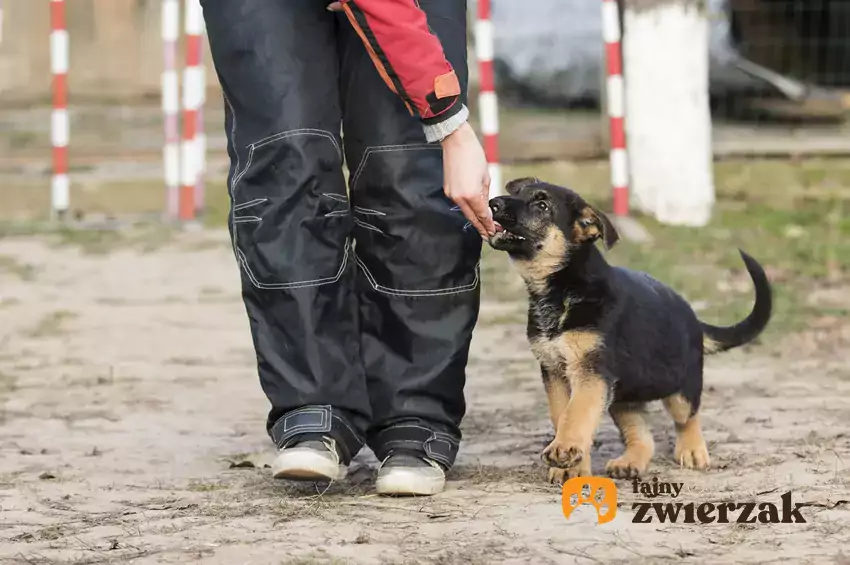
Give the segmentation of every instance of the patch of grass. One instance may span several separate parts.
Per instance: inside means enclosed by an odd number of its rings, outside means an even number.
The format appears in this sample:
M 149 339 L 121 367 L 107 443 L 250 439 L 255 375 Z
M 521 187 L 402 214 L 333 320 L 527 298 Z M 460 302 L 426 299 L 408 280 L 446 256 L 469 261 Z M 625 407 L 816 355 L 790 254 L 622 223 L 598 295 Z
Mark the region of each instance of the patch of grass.
M 154 252 L 170 242 L 172 237 L 172 231 L 165 226 L 150 224 L 152 225 L 138 225 L 131 228 L 122 230 L 114 229 L 92 229 L 61 227 L 51 232 L 54 237 L 54 244 L 58 246 L 66 246 L 75 247 L 88 254 L 107 254 L 122 249 L 135 249 L 144 253 Z
M 36 270 L 34 266 L 21 262 L 14 258 L 6 255 L 0 255 L 0 273 L 8 273 L 22 280 L 27 282 L 35 280 Z
M 199 366 L 209 364 L 204 360 L 199 358 L 189 357 L 174 357 L 167 360 L 166 361 L 167 364 L 187 366 Z
M 22 471 L 16 471 L 10 472 L 0 473 L 0 490 L 9 490 L 17 487 L 18 479 L 25 473 Z
M 0 398 L 16 391 L 18 387 L 17 386 L 17 382 L 18 378 L 14 376 L 1 372 L 0 373 Z
M 39 140 L 39 136 L 35 132 L 17 130 L 12 132 L 7 136 L 6 141 L 11 148 L 18 149 L 26 148 L 34 145 Z
M 61 228 L 55 232 L 57 245 L 77 247 L 87 253 L 96 254 L 102 254 L 107 253 L 116 247 L 124 244 L 124 237 L 120 232 L 101 230 L 81 230 L 75 229 Z
M 50 313 L 41 318 L 34 327 L 27 332 L 27 335 L 32 338 L 39 338 L 52 337 L 63 334 L 66 330 L 65 323 L 70 320 L 76 318 L 79 314 L 65 310 L 59 310 Z
M 45 527 L 37 531 L 35 535 L 38 539 L 43 541 L 46 540 L 52 541 L 63 537 L 65 533 L 62 527 L 58 525 L 54 525 Z
M 717 206 L 715 217 L 708 227 L 697 229 L 663 226 L 646 218 L 642 220 L 655 237 L 655 242 L 649 245 L 625 244 L 611 251 L 610 262 L 646 271 L 679 291 L 690 301 L 706 305 L 701 317 L 705 322 L 726 325 L 737 321 L 749 312 L 753 297 L 752 286 L 736 248 L 743 249 L 756 258 L 766 269 L 774 287 L 774 318 L 765 335 L 802 329 L 812 317 L 828 315 L 831 311 L 807 303 L 806 296 L 816 287 L 841 281 L 846 283 L 850 265 L 850 221 L 842 221 L 836 226 L 827 226 L 823 218 L 829 214 L 829 204 L 820 202 L 801 204 L 794 210 L 777 209 L 763 204 L 737 203 L 722 199 Z
M 19 305 L 21 300 L 11 297 L 13 298 L 0 298 L 0 309 Z
M 491 315 L 483 314 L 479 317 L 479 323 L 489 326 L 502 325 L 512 326 L 525 323 L 527 319 L 527 310 L 524 308 L 517 308 L 509 312 L 505 312 Z
M 210 492 L 229 489 L 230 486 L 221 482 L 191 481 L 187 487 L 187 490 L 194 492 Z
M 98 304 L 112 306 L 120 306 L 127 305 L 130 301 L 124 298 L 104 297 L 95 298 L 95 302 Z
M 280 565 L 346 565 L 348 561 L 338 558 L 332 557 L 318 553 L 311 554 L 293 557 L 280 562 Z
M 214 240 L 202 240 L 183 243 L 178 247 L 183 251 L 188 252 L 198 252 L 214 250 L 222 250 L 230 248 L 230 243 Z M 222 219 L 220 223 L 211 223 L 206 227 L 216 229 L 226 229 L 226 219 Z

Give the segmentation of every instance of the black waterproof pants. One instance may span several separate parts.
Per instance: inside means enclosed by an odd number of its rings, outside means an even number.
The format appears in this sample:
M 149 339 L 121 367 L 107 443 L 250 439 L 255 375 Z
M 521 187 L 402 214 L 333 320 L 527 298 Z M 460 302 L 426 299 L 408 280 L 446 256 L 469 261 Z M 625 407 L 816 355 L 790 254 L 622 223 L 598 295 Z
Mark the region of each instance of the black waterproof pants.
M 420 120 L 410 115 L 401 99 L 385 85 L 357 34 L 342 14 L 326 11 L 329 0 L 202 0 L 214 64 L 225 96 L 226 128 L 231 166 L 228 181 L 232 206 L 229 224 L 235 255 L 241 268 L 242 292 L 255 347 L 261 384 L 272 406 L 266 428 L 278 447 L 321 435 L 331 435 L 342 448 L 346 464 L 366 443 L 380 460 L 397 448 L 426 454 L 448 468 L 453 464 L 460 439 L 459 424 L 465 412 L 464 383 L 470 339 L 478 315 L 481 238 L 443 192 L 441 146 L 426 143 Z M 439 38 L 466 94 L 466 0 L 419 0 L 431 28 Z M 351 174 L 347 187 L 343 173 L 343 161 Z

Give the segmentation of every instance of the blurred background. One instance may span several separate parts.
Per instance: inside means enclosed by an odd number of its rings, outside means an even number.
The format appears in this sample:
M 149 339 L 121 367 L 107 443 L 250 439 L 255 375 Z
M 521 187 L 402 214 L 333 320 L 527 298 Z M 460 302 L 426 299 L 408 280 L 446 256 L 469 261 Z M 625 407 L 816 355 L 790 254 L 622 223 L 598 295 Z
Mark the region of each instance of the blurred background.
M 700 231 L 653 224 L 653 216 L 642 219 L 650 229 L 673 230 L 677 237 L 655 239 L 652 256 L 670 256 L 674 267 L 679 254 L 691 257 L 697 246 L 706 262 L 728 268 L 740 267 L 733 247 L 741 244 L 791 283 L 833 285 L 845 280 L 850 253 L 845 208 L 850 167 L 847 109 L 850 98 L 850 1 L 711 0 L 703 3 L 708 27 L 708 87 L 713 183 L 717 201 L 710 224 Z M 66 17 L 70 38 L 69 83 L 71 215 L 77 219 L 159 219 L 164 213 L 163 164 L 161 1 L 157 0 L 68 0 Z M 504 178 L 532 172 L 591 194 L 610 209 L 609 124 L 605 106 L 605 61 L 600 3 L 595 0 L 532 0 L 520 3 L 498 2 L 493 6 L 494 60 L 499 107 L 499 150 Z M 44 220 L 50 216 L 50 3 L 6 0 L 0 58 L 0 219 L 9 225 Z M 221 95 L 204 40 L 206 95 L 203 118 L 207 141 L 207 203 L 201 217 L 208 226 L 224 227 L 228 206 L 224 184 L 228 166 Z M 474 125 L 478 125 L 478 67 L 475 56 L 476 2 L 469 3 L 470 103 Z M 729 230 L 728 246 L 717 247 L 714 229 Z M 663 101 L 667 85 L 658 86 L 661 109 L 680 95 Z M 185 37 L 178 40 L 178 73 L 182 67 Z M 675 270 L 668 275 L 682 285 L 685 275 Z M 843 313 L 848 304 L 840 302 L 835 313 Z M 658 245 L 672 247 L 658 254 Z
M 261 471 L 271 449 L 262 431 L 266 405 L 256 380 L 254 356 L 226 226 L 229 209 L 222 99 L 205 41 L 206 93 L 203 121 L 207 138 L 206 203 L 195 231 L 164 220 L 161 0 L 68 0 L 70 210 L 62 223 L 51 219 L 51 98 L 50 5 L 44 0 L 1 0 L 0 69 L 0 494 L 9 529 L 0 532 L 0 556 L 30 555 L 25 562 L 56 563 L 106 553 L 119 562 L 162 552 L 183 563 L 188 555 L 241 563 L 258 539 L 309 553 L 326 524 L 329 553 L 369 561 L 369 550 L 443 555 L 439 563 L 493 563 L 532 546 L 544 548 L 532 562 L 554 562 L 563 535 L 583 541 L 598 535 L 600 548 L 586 551 L 611 563 L 660 557 L 700 563 L 741 550 L 741 563 L 762 562 L 781 545 L 792 561 L 831 562 L 835 547 L 848 547 L 846 516 L 848 443 L 850 312 L 850 0 L 623 0 L 626 124 L 634 184 L 681 197 L 698 185 L 711 196 L 709 219 L 701 225 L 680 225 L 634 205 L 629 212 L 650 237 L 624 240 L 608 254 L 610 262 L 648 271 L 683 294 L 708 323 L 729 324 L 743 318 L 752 304 L 752 286 L 736 249 L 743 248 L 763 264 L 775 286 L 775 319 L 759 341 L 714 362 L 709 367 L 702 420 L 718 470 L 706 476 L 682 473 L 671 459 L 673 430 L 663 418 L 656 431 L 661 478 L 687 481 L 712 501 L 718 492 L 784 492 L 790 488 L 825 514 L 806 529 L 749 531 L 718 525 L 716 530 L 678 530 L 676 542 L 654 527 L 624 542 L 576 527 L 565 533 L 547 512 L 560 510 L 537 459 L 550 434 L 538 370 L 524 341 L 525 291 L 504 256 L 484 248 L 482 312 L 470 361 L 465 443 L 454 477 L 462 487 L 439 500 L 353 510 L 337 499 L 272 483 Z M 493 0 L 492 17 L 502 179 L 531 175 L 573 188 L 604 210 L 612 210 L 610 133 L 602 9 L 599 0 Z M 470 110 L 479 131 L 479 70 L 475 55 L 476 2 L 469 2 Z M 665 35 L 671 6 L 688 6 L 695 43 Z M 655 51 L 629 52 L 629 31 L 656 32 Z M 677 166 L 674 149 L 706 136 L 689 155 L 706 166 Z M 604 455 L 616 455 L 619 437 L 607 422 L 600 436 Z M 369 479 L 352 486 L 336 486 L 330 494 L 369 496 Z M 698 131 L 676 126 L 680 111 L 701 113 Z M 179 545 L 167 541 L 164 532 L 181 532 L 188 520 L 200 525 Z M 680 86 L 699 89 L 691 105 Z M 177 60 L 181 69 L 186 40 L 180 35 Z M 684 52 L 708 63 L 688 67 Z M 667 171 L 653 180 L 653 164 L 663 164 Z M 426 524 L 429 534 L 401 531 Z M 355 545 L 334 545 L 343 533 Z M 640 57 L 644 71 L 628 76 Z M 321 556 L 297 563 L 330 563 Z

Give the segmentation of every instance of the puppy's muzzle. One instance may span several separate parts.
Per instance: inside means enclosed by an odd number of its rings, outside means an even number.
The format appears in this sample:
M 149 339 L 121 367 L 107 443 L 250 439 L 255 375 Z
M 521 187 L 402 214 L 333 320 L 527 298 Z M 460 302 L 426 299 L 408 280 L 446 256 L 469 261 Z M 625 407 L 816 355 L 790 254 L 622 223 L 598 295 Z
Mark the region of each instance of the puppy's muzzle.
M 505 196 L 493 197 L 489 202 L 489 206 L 492 212 L 494 221 L 496 224 L 497 231 L 501 231 L 516 223 L 516 216 L 508 213 L 508 203 Z

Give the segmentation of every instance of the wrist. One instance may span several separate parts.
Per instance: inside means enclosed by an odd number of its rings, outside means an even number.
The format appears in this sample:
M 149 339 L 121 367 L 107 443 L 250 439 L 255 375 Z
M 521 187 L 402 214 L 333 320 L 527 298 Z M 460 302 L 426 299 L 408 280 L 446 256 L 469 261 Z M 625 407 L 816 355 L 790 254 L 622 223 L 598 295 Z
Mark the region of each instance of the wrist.
M 455 144 L 469 138 L 470 135 L 475 136 L 474 130 L 473 129 L 469 122 L 463 122 L 459 127 L 442 139 L 440 143 L 444 148 Z
M 428 123 L 424 125 L 424 130 L 426 137 L 426 141 L 430 143 L 437 141 L 443 143 L 446 139 L 464 126 L 468 124 L 469 111 L 465 105 L 461 105 L 460 110 L 453 113 L 445 119 L 436 123 Z

